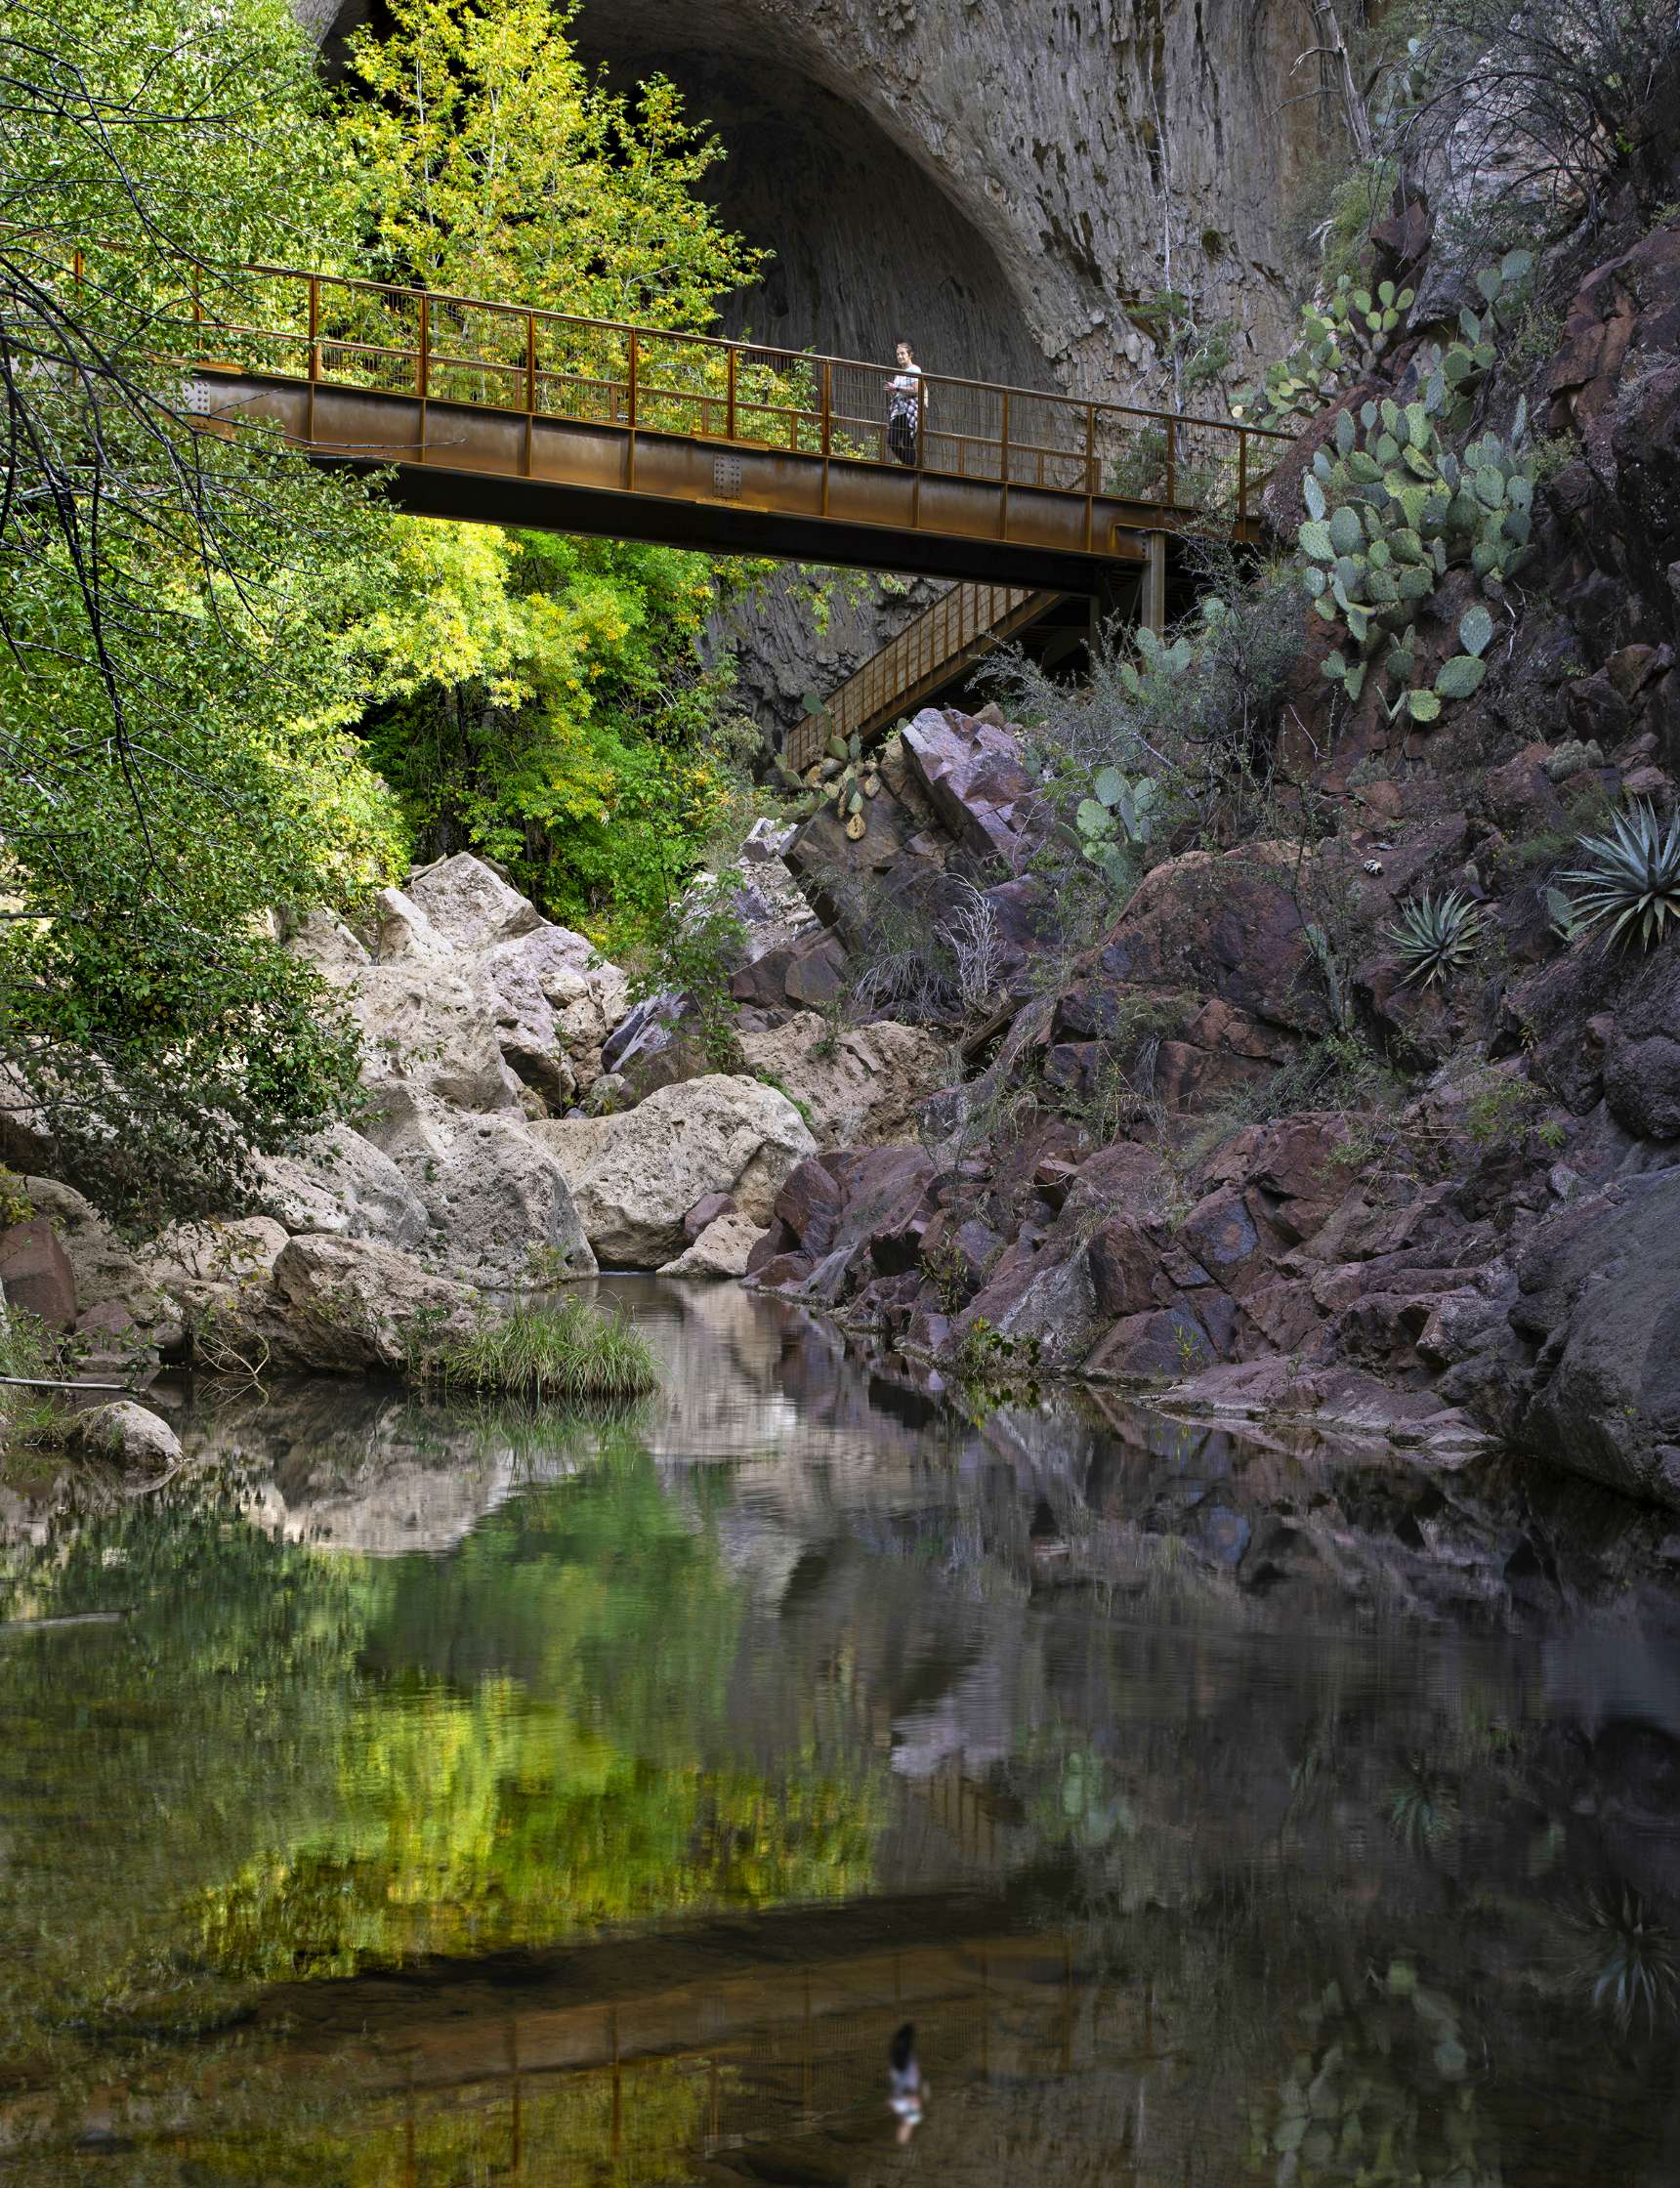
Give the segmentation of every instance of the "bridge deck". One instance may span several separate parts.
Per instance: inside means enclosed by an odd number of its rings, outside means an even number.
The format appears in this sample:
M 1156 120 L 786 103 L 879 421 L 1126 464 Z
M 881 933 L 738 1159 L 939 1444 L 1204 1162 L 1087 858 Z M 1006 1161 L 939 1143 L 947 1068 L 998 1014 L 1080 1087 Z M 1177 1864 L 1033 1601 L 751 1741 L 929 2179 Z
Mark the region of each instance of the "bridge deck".
M 394 469 L 398 496 L 420 513 L 1090 594 L 1115 565 L 1142 561 L 1148 535 L 1209 529 L 1241 540 L 1255 532 L 1260 490 L 1284 438 L 1231 421 L 1197 419 L 935 375 L 923 378 L 917 432 L 892 431 L 893 368 L 287 270 L 258 270 L 241 278 L 236 316 L 198 316 L 192 330 L 194 408 L 214 422 L 265 417 L 319 461 Z

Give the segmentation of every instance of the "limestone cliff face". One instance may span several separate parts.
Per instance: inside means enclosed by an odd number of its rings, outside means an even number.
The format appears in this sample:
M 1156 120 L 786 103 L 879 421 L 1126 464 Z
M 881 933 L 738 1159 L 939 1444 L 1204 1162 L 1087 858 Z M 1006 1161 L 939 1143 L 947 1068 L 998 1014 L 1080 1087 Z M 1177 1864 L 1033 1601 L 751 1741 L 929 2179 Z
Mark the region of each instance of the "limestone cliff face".
M 900 327 L 916 330 L 930 369 L 990 377 L 1023 372 L 1086 393 L 1132 392 L 1149 373 L 1154 348 L 1127 307 L 1166 285 L 1193 296 L 1203 323 L 1226 319 L 1268 352 L 1288 317 L 1287 226 L 1313 163 L 1340 147 L 1335 111 L 1314 96 L 1317 63 L 1290 74 L 1310 36 L 1302 0 L 587 0 L 578 28 L 587 48 L 625 72 L 663 65 L 718 124 L 732 151 L 719 197 L 780 260 L 747 313 L 759 334 L 875 355 Z
M 881 357 L 899 332 L 910 333 L 931 370 L 1133 396 L 1155 380 L 1155 349 L 1134 308 L 1164 286 L 1192 297 L 1200 323 L 1233 322 L 1239 358 L 1272 351 L 1289 316 L 1289 223 L 1315 162 L 1341 149 L 1334 104 L 1317 96 L 1317 63 L 1294 65 L 1312 38 L 1303 0 L 585 0 L 576 27 L 586 52 L 627 81 L 657 66 L 678 79 L 731 148 L 716 190 L 727 215 L 777 256 L 764 284 L 737 305 L 733 324 L 763 339 Z M 300 16 L 322 37 L 366 14 L 365 0 L 292 0 Z

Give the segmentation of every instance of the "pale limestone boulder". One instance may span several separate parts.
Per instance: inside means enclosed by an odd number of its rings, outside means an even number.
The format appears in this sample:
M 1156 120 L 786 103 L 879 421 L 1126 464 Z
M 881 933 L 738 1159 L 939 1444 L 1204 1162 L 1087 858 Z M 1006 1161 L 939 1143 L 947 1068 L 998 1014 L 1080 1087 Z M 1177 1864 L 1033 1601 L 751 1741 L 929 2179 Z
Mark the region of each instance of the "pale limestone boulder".
M 562 968 L 544 983 L 545 992 L 554 1008 L 559 1035 L 568 1057 L 580 1095 L 588 1093 L 602 1073 L 604 1046 L 629 1007 L 629 981 L 616 965 L 604 960 L 579 969 Z
M 660 1269 L 686 1247 L 682 1219 L 699 1199 L 714 1191 L 732 1196 L 741 1216 L 761 1231 L 767 1226 L 776 1195 L 795 1165 L 815 1152 L 817 1144 L 790 1100 L 755 1079 L 729 1074 L 709 1074 L 655 1091 L 634 1109 L 604 1120 L 608 1128 L 573 1186 L 577 1211 L 595 1253 L 608 1265 Z
M 285 947 L 291 954 L 304 960 L 336 985 L 344 985 L 359 968 L 371 963 L 370 953 L 346 923 L 329 910 L 317 908 L 307 913 L 288 938 Z
M 717 1280 L 737 1279 L 745 1275 L 749 1256 L 766 1227 L 736 1212 L 720 1216 L 703 1230 L 693 1243 L 661 1270 L 663 1276 Z
M 369 1238 L 396 1247 L 413 1247 L 423 1240 L 429 1223 L 426 1207 L 390 1157 L 341 1121 L 331 1126 L 296 1155 L 260 1158 L 258 1164 L 273 1213 L 288 1233 Z
M 470 1334 L 481 1313 L 479 1298 L 468 1286 L 425 1269 L 413 1256 L 361 1240 L 306 1236 L 288 1240 L 275 1262 L 263 1315 L 263 1330 L 274 1358 L 290 1366 L 339 1373 L 399 1368 L 447 1341 Z
M 579 1088 L 552 995 L 565 983 L 565 993 L 586 992 L 584 968 L 592 949 L 585 938 L 547 923 L 473 956 L 475 979 L 493 1023 L 504 1059 L 523 1082 L 537 1089 L 552 1107 L 565 1108 L 574 1102 Z
M 126 1465 L 174 1465 L 183 1458 L 182 1445 L 171 1426 L 157 1414 L 136 1403 L 124 1400 L 100 1406 L 77 1415 L 71 1439 L 74 1449 Z
M 487 863 L 463 852 L 417 870 L 410 876 L 405 893 L 450 948 L 477 952 L 533 931 L 545 923 L 533 905 Z
M 491 1284 L 523 1282 L 532 1277 L 584 1276 L 594 1273 L 595 1262 L 560 1162 L 522 1113 L 470 1113 L 448 1107 L 403 1084 L 389 1088 L 374 1135 L 427 1213 L 426 1257 L 461 1275 Z
M 374 902 L 378 961 L 393 962 L 408 958 L 433 960 L 448 956 L 454 947 L 414 901 L 399 889 L 388 887 L 378 892 Z
M 74 1275 L 77 1304 L 82 1312 L 113 1301 L 132 1308 L 131 1298 L 145 1283 L 140 1257 L 113 1230 L 78 1191 L 55 1179 L 28 1175 L 22 1179 L 21 1194 L 37 1214 L 47 1219 L 63 1247 Z
M 530 1127 L 533 1135 L 558 1162 L 574 1197 L 580 1181 L 610 1137 L 616 1118 L 610 1115 L 581 1116 L 534 1120 Z
M 288 1239 L 284 1227 L 271 1217 L 209 1219 L 173 1226 L 147 1244 L 141 1256 L 141 1283 L 133 1296 L 121 1302 L 143 1328 L 149 1325 L 152 1341 L 161 1345 L 160 1329 L 177 1330 L 176 1345 L 189 1341 L 194 1359 L 212 1368 L 254 1372 L 266 1363 L 266 1347 L 261 1332 L 273 1264 Z
M 820 1149 L 894 1144 L 914 1136 L 913 1118 L 923 1103 L 953 1077 L 948 1043 L 927 1029 L 883 1021 L 841 1031 L 833 1055 L 824 1053 L 833 1031 L 815 1013 L 801 1013 L 777 1029 L 740 1034 L 741 1052 L 753 1073 L 779 1085 L 802 1109 Z
M 362 1078 L 381 1110 L 399 1088 L 473 1112 L 519 1111 L 519 1082 L 503 1058 L 496 1027 L 481 990 L 452 961 L 404 958 L 390 964 L 368 964 L 346 986 L 346 1000 L 363 1038 Z M 367 1136 L 383 1145 L 380 1131 L 370 1127 Z

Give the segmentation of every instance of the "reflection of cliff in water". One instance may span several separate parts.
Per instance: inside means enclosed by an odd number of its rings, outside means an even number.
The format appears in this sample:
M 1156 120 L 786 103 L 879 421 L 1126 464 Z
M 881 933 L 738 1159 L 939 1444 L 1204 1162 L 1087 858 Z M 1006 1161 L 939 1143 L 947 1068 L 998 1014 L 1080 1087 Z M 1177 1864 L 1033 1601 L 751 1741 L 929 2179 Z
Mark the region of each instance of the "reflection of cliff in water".
M 735 1288 L 622 1285 L 668 1365 L 658 1399 L 614 1420 L 437 1404 L 344 1383 L 197 1400 L 183 1423 L 195 1467 L 155 1499 L 9 1505 L 0 1576 L 1 2136 L 41 2128 L 40 2183 L 81 2179 L 71 2127 L 128 2136 L 168 2188 L 209 2177 L 461 2183 L 523 2166 L 532 2179 L 885 2181 L 904 2157 L 882 2130 L 885 2036 L 913 2010 L 934 2088 L 915 2162 L 938 2180 L 1351 2180 L 1385 2138 L 1403 2176 L 1472 2184 L 1667 2181 L 1680 1971 L 1680 1639 L 1659 1524 L 1630 1507 L 1492 1464 L 1450 1471 L 1086 1405 L 948 1409 L 878 1378 L 799 1312 Z M 52 2144 L 40 2058 L 63 2058 L 66 2126 Z M 151 2067 L 127 2052 L 135 2029 L 170 2040 Z M 130 2089 L 95 2121 L 88 2085 Z

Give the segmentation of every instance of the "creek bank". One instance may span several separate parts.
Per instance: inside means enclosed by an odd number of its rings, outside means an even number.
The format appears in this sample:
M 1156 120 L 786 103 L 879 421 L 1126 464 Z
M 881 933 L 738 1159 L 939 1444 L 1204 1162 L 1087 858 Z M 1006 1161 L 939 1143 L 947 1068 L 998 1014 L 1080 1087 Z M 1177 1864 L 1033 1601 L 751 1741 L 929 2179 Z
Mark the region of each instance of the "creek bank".
M 880 905 L 912 910 L 932 935 L 969 889 L 994 933 L 988 1010 L 930 977 L 903 1015 L 944 1026 L 969 1067 L 896 1143 L 818 1153 L 790 1175 L 749 1262 L 749 1283 L 825 1310 L 887 1347 L 981 1387 L 1029 1371 L 1119 1382 L 1223 1417 L 1307 1416 L 1448 1455 L 1494 1440 L 1608 1486 L 1680 1509 L 1680 937 L 1642 951 L 1561 931 L 1549 897 L 1579 837 L 1635 799 L 1673 814 L 1680 748 L 1680 223 L 1668 221 L 1594 268 L 1563 269 L 1562 348 L 1505 388 L 1575 444 L 1540 483 L 1526 600 L 1481 691 L 1435 729 L 1388 718 L 1375 686 L 1337 709 L 1313 637 L 1289 682 L 1279 841 L 1170 843 L 1122 908 L 1095 930 L 1069 931 L 1050 882 L 1054 827 L 1025 736 L 1002 722 L 927 709 L 889 743 L 861 842 L 821 809 L 784 854 L 844 950 L 854 991 L 880 978 Z M 1408 978 L 1392 928 L 1403 906 L 1457 890 L 1477 908 L 1483 945 L 1477 969 L 1433 987 Z M 1267 491 L 1269 516 L 1283 542 L 1303 518 L 1302 461 L 1291 460 Z M 1407 387 L 1420 329 L 1349 402 Z M 1449 581 L 1424 646 L 1440 651 L 1467 601 Z
M 473 1332 L 508 1299 L 591 1276 L 601 1259 L 715 1280 L 739 1275 L 789 1171 L 820 1148 L 898 1132 L 945 1074 L 945 1044 L 923 1029 L 881 1024 L 836 1031 L 779 990 L 779 1007 L 743 1014 L 738 1071 L 708 1070 L 679 1007 L 629 1006 L 629 982 L 580 936 L 548 921 L 487 863 L 461 854 L 415 872 L 404 890 L 385 889 L 356 927 L 321 910 L 299 920 L 288 944 L 335 989 L 362 1035 L 362 1106 L 304 1149 L 261 1162 L 258 1211 L 176 1225 L 139 1245 L 122 1239 L 70 1183 L 32 1171 L 16 1188 L 28 1212 L 0 1234 L 0 1276 L 8 1302 L 44 1322 L 88 1370 L 189 1363 L 209 1371 L 388 1372 Z M 749 967 L 816 929 L 815 917 L 778 855 L 779 835 L 761 826 L 744 846 L 735 883 Z M 653 1085 L 638 1103 L 619 1065 L 639 1045 Z

